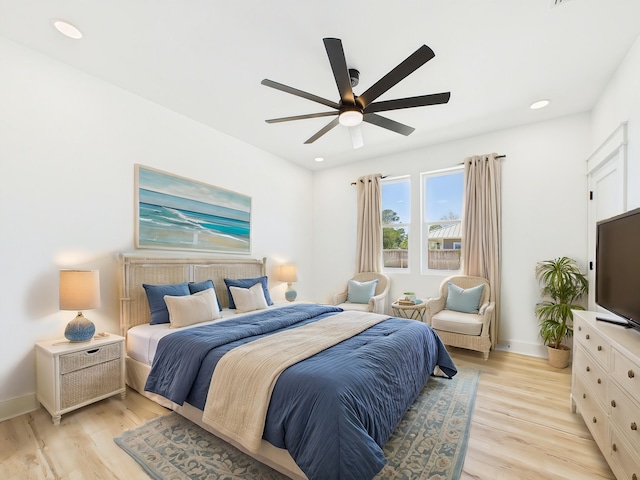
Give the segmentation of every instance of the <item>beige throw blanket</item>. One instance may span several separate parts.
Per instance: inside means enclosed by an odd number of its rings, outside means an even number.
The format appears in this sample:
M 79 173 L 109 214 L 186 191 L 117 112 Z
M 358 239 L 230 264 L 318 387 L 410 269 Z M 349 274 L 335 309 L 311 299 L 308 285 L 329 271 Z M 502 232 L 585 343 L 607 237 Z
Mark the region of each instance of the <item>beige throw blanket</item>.
M 355 335 L 388 318 L 384 315 L 352 311 L 339 313 L 313 323 L 274 334 L 248 343 L 230 351 L 221 358 L 214 371 L 204 411 L 203 420 L 231 440 L 237 442 L 252 453 L 257 452 L 262 439 L 267 411 L 274 386 L 280 374 L 288 367 Z

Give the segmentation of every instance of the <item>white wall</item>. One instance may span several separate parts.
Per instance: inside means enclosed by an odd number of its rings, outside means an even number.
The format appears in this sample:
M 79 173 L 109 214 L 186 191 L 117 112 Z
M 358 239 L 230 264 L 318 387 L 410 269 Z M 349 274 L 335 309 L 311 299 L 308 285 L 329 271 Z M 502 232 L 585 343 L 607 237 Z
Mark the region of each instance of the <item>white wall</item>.
M 63 267 L 100 268 L 103 307 L 86 313 L 99 331 L 118 332 L 118 298 L 116 290 L 116 252 L 134 251 L 134 163 L 139 163 L 252 196 L 252 257 L 268 257 L 270 278 L 274 279 L 274 265 L 290 261 L 298 263 L 300 280 L 296 285 L 301 297 L 305 297 L 311 276 L 311 198 L 312 176 L 310 172 L 39 54 L 0 38 L 0 185 L 0 275 L 2 294 L 0 305 L 0 353 L 0 420 L 35 407 L 35 376 L 33 346 L 35 341 L 61 337 L 65 326 L 75 313 L 58 310 L 58 270 Z M 275 300 L 283 300 L 286 285 L 271 279 Z
M 341 290 L 355 270 L 355 251 L 356 211 L 355 187 L 349 184 L 359 176 L 372 173 L 394 176 L 410 174 L 412 179 L 412 221 L 419 225 L 419 173 L 454 166 L 470 155 L 496 152 L 507 156 L 502 162 L 503 247 L 502 266 L 502 317 L 499 336 L 501 347 L 528 354 L 544 355 L 538 333 L 534 307 L 539 298 L 534 272 L 536 262 L 566 255 L 577 259 L 582 268 L 586 268 L 587 187 L 584 164 L 589 152 L 589 115 L 583 114 L 492 133 L 378 159 L 316 172 L 314 176 L 313 224 L 314 288 L 320 301 L 327 301 L 331 294 Z M 411 274 L 392 274 L 391 298 L 397 298 L 405 290 L 415 291 L 420 298 L 436 296 L 443 276 L 421 276 L 419 269 L 419 258 L 410 259 Z M 419 244 L 419 232 L 415 229 L 410 232 L 410 243 Z
M 621 122 L 628 121 L 627 129 L 628 137 L 627 164 L 627 209 L 631 210 L 640 206 L 640 142 L 640 70 L 640 36 L 633 45 L 602 94 L 592 112 L 591 119 L 591 149 L 594 150 L 603 143 L 614 130 L 619 126 Z

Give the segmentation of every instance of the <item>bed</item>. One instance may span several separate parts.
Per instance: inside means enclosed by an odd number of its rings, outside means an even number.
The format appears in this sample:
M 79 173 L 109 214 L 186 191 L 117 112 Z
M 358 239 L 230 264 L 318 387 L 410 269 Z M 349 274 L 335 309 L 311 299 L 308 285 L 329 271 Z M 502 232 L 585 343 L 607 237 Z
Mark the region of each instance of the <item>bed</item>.
M 449 376 L 456 375 L 455 366 L 436 334 L 424 323 L 359 312 L 346 312 L 328 305 L 302 304 L 275 304 L 264 310 L 239 314 L 229 309 L 229 290 L 223 280 L 266 277 L 266 260 L 246 258 L 166 257 L 120 253 L 121 329 L 127 340 L 127 384 L 143 395 L 173 410 L 264 463 L 293 479 L 342 478 L 372 478 L 385 464 L 382 447 L 435 368 Z M 221 318 L 182 328 L 170 328 L 166 325 L 150 325 L 150 307 L 143 284 L 161 285 L 212 280 L 221 309 Z M 261 388 L 263 372 L 250 381 L 251 363 L 260 365 L 275 358 L 281 367 L 268 389 L 264 406 L 249 405 L 242 415 L 260 417 L 259 409 L 264 410 L 258 440 L 248 441 L 225 423 L 227 416 L 237 423 L 238 412 L 225 412 L 236 403 L 231 388 L 235 382 L 240 391 Z M 250 365 L 226 365 L 234 355 Z M 296 344 L 298 337 L 303 337 L 296 353 L 286 347 Z M 284 364 L 281 359 L 302 352 L 303 356 L 290 359 Z M 310 349 L 308 341 L 328 343 Z M 268 354 L 266 348 L 275 348 L 281 355 Z M 354 330 L 344 337 L 341 329 Z M 263 356 L 261 360 L 251 360 L 251 355 Z M 262 398 L 262 393 L 252 393 L 250 397 Z M 285 342 L 285 346 L 276 347 L 275 341 Z

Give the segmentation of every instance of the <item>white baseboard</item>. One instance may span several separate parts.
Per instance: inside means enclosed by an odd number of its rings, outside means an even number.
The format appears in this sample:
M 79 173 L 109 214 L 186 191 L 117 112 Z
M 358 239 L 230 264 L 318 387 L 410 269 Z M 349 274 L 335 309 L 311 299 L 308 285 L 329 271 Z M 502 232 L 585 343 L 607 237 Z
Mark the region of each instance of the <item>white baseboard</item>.
M 525 355 L 543 358 L 547 358 L 547 353 L 546 346 L 540 344 L 514 341 L 501 341 L 497 346 L 497 350 L 509 351 L 520 354 Z
M 0 401 L 0 422 L 37 410 L 39 406 L 35 393 L 34 393 L 11 399 Z

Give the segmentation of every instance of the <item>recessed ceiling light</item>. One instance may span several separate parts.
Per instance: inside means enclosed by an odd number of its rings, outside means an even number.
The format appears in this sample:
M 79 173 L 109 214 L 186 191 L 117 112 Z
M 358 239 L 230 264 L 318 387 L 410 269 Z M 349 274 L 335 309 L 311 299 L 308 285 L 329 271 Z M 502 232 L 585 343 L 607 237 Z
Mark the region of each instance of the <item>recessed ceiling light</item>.
M 549 100 L 543 99 L 545 100 L 540 100 L 535 102 L 530 105 L 530 109 L 538 109 L 546 107 L 550 102 Z
M 74 39 L 78 39 L 82 38 L 82 33 L 73 25 L 63 20 L 57 19 L 53 19 L 52 24 L 59 32 L 68 37 Z
M 322 157 L 316 157 L 314 160 L 317 162 L 323 162 L 324 160 L 324 158 Z

